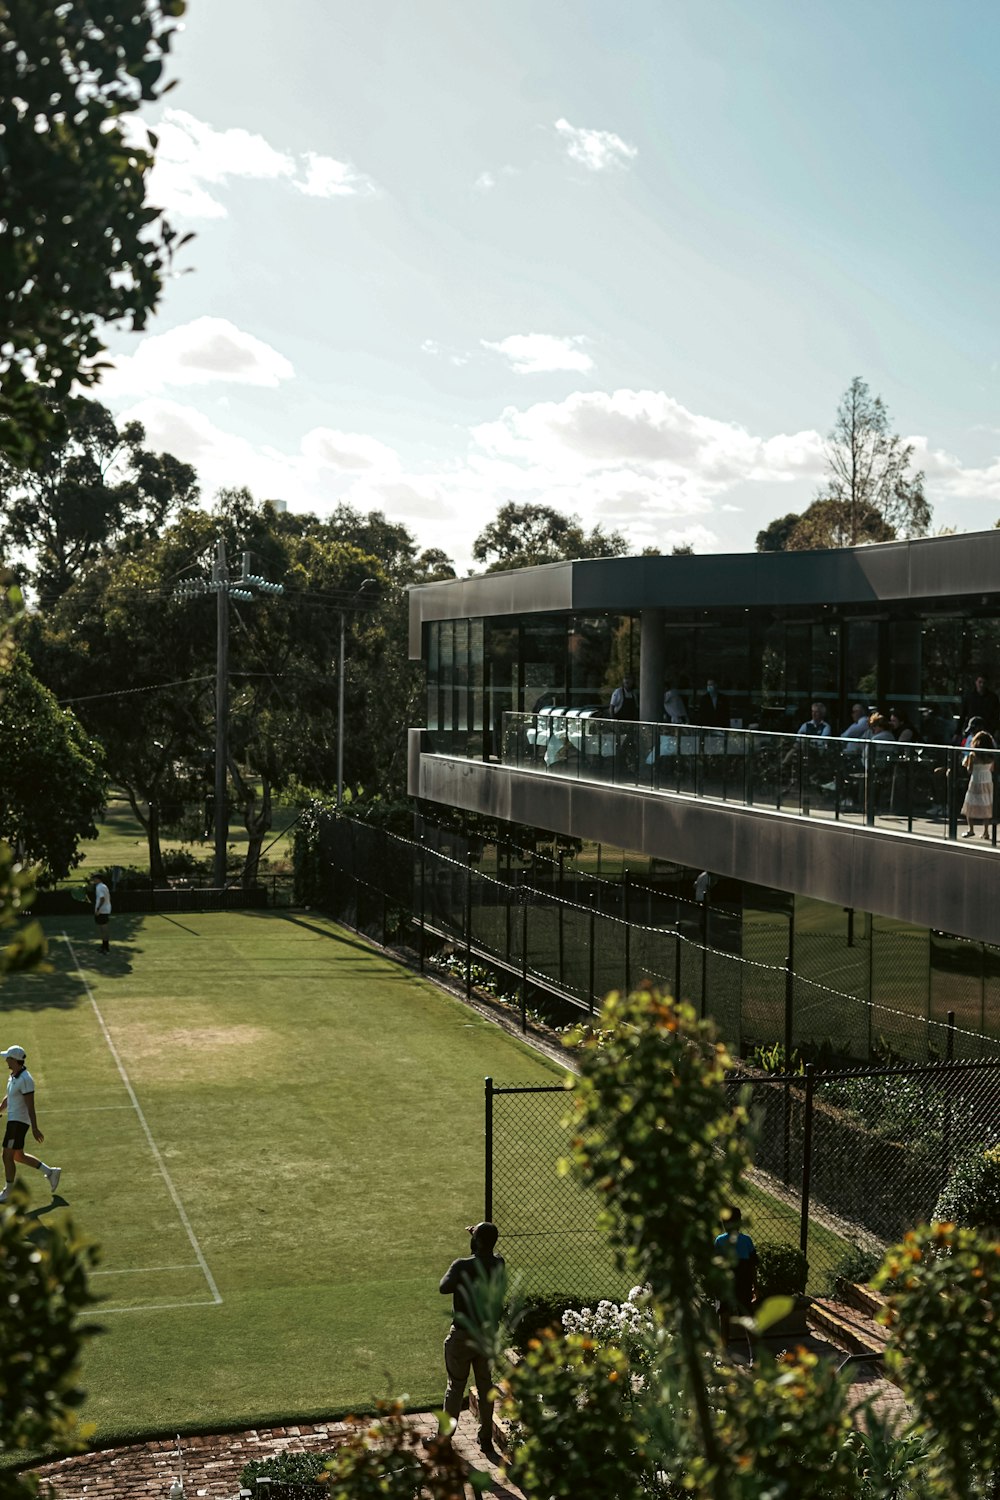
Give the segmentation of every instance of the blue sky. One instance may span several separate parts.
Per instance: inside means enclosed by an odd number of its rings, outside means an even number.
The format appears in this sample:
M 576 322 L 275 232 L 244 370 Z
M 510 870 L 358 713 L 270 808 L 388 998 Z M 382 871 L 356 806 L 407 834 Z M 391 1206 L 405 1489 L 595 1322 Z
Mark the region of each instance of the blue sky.
M 914 441 L 938 527 L 989 528 L 1000 514 L 1000 364 L 995 59 L 1000 49 L 1000 9 L 994 3 L 855 0 L 420 0 L 285 0 L 281 6 L 192 0 L 172 68 L 179 84 L 150 116 L 162 143 L 150 196 L 195 235 L 145 337 L 115 336 L 116 368 L 104 384 L 109 405 L 145 420 L 151 440 L 198 464 L 206 498 L 227 483 L 322 513 L 342 497 L 365 509 L 377 506 L 467 567 L 472 539 L 504 500 L 538 499 L 625 532 L 636 547 L 691 541 L 699 552 L 747 550 L 768 520 L 808 504 L 823 478 L 823 442 L 842 392 L 856 373 L 887 400 L 895 429 Z

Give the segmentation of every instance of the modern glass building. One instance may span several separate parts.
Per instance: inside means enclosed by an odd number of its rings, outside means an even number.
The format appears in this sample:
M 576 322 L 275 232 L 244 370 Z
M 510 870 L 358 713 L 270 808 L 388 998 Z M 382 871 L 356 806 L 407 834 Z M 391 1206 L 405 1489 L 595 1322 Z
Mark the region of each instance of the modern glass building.
M 850 780 L 839 760 L 810 765 L 793 737 L 815 698 L 824 701 L 835 735 L 849 722 L 850 704 L 899 709 L 937 746 L 946 747 L 957 733 L 963 701 L 978 675 L 1000 680 L 1000 530 L 825 552 L 587 560 L 415 587 L 410 598 L 410 652 L 427 666 L 427 723 L 410 734 L 409 790 L 414 796 L 639 856 L 696 875 L 705 870 L 753 903 L 832 913 L 854 932 L 866 921 L 897 923 L 916 938 L 931 995 L 931 969 L 946 935 L 980 943 L 991 975 L 1000 928 L 1000 864 L 995 837 L 960 842 L 960 757 L 952 750 L 907 752 L 900 818 L 900 771 L 891 748 L 856 763 Z M 546 756 L 538 718 L 554 710 L 605 715 L 611 692 L 627 673 L 638 685 L 640 724 L 623 738 L 562 728 L 564 753 Z M 709 677 L 719 686 L 721 728 L 671 740 L 659 728 L 665 687 L 678 688 L 696 725 L 699 697 Z M 796 796 L 762 795 L 755 768 L 767 759 L 772 783 L 798 779 Z

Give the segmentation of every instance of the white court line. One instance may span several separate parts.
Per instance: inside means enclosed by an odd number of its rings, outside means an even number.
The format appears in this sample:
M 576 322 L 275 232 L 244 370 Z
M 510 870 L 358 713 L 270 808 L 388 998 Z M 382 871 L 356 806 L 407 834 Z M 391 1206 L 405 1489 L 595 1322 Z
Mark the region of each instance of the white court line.
M 169 1265 L 94 1271 L 90 1273 L 90 1277 L 129 1274 L 142 1274 L 183 1269 L 198 1268 L 198 1262 Z
M 221 1300 L 221 1296 L 217 1302 L 208 1300 L 170 1303 L 166 1304 L 149 1304 L 126 1307 L 104 1307 L 99 1304 L 94 1308 L 94 1316 L 102 1317 L 106 1315 L 135 1312 L 160 1311 L 191 1308 L 217 1306 Z
M 80 979 L 83 984 L 108 1046 L 157 1164 L 212 1295 L 212 1302 L 217 1305 L 223 1301 L 183 1205 L 158 1148 L 104 1019 L 99 1009 L 85 976 L 79 966 L 71 940 L 64 930 L 62 934 Z

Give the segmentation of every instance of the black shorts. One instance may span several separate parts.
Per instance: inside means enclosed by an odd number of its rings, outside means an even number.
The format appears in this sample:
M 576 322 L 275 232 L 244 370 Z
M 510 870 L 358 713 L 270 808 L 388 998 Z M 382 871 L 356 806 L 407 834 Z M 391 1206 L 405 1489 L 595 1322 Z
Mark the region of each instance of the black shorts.
M 95 914 L 95 922 L 100 926 L 106 926 L 109 922 L 109 914 Z
M 28 1122 L 7 1120 L 2 1145 L 4 1149 L 22 1150 L 24 1146 L 28 1129 Z

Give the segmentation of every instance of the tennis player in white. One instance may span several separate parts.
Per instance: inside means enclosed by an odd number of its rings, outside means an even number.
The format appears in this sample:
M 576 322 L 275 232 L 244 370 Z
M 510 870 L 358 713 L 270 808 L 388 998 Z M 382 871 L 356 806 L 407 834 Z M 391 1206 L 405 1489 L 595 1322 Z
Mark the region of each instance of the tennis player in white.
M 0 1194 L 0 1202 L 6 1201 L 15 1180 L 17 1164 L 22 1164 L 40 1170 L 46 1178 L 54 1197 L 61 1174 L 61 1168 L 49 1166 L 23 1149 L 29 1125 L 35 1142 L 43 1143 L 44 1137 L 38 1127 L 35 1112 L 35 1084 L 25 1065 L 26 1049 L 14 1044 L 0 1054 L 6 1059 L 10 1075 L 7 1083 L 6 1096 L 0 1102 L 0 1111 L 7 1110 L 7 1120 L 3 1135 L 2 1150 L 5 1184 Z

